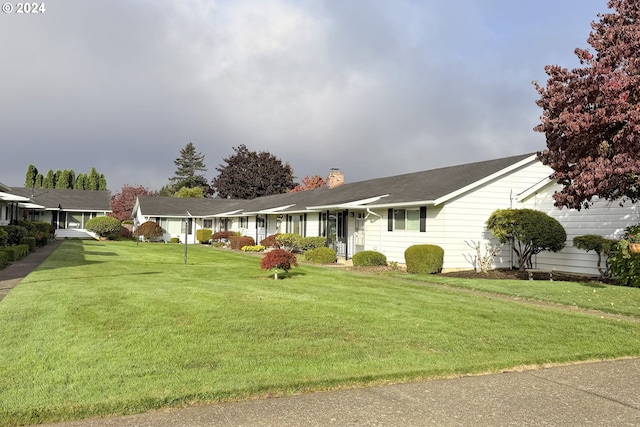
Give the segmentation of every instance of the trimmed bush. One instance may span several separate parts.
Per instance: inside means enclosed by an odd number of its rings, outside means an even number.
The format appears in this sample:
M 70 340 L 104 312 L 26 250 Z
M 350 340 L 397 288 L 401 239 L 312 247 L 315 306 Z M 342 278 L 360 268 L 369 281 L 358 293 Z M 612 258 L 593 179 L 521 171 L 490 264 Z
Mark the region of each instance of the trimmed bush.
M 8 257 L 8 261 L 11 262 L 19 260 L 25 257 L 29 252 L 29 245 L 20 244 L 18 245 L 7 247 L 0 249 L 2 251 L 6 253 Z
M 198 229 L 196 232 L 196 238 L 201 244 L 205 244 L 209 242 L 211 240 L 213 232 L 209 229 Z
M 423 245 L 413 245 L 406 249 L 404 255 L 408 274 L 409 273 L 431 274 L 440 272 L 442 270 L 444 255 L 444 250 L 440 247 L 436 245 L 425 244 Z
M 230 244 L 230 248 L 233 249 L 240 250 L 242 247 L 247 246 L 254 246 L 255 242 L 253 238 L 248 236 L 232 236 L 229 238 Z
M 488 230 L 502 243 L 510 243 L 514 252 L 518 258 L 519 271 L 532 267 L 532 257 L 542 251 L 558 252 L 564 247 L 567 237 L 565 229 L 558 220 L 540 211 L 529 209 L 498 209 L 492 213 L 486 222 Z
M 0 248 L 4 247 L 8 245 L 8 233 L 3 229 L 5 228 L 0 227 Z
M 277 238 L 280 234 L 281 233 L 277 233 L 272 235 L 268 236 L 260 241 L 260 244 L 268 248 L 280 248 L 280 244 L 277 242 Z
M 169 241 L 169 243 L 180 243 L 180 239 L 177 237 L 172 237 Z
M 265 250 L 265 247 L 261 245 L 254 245 L 252 246 L 243 246 L 241 249 L 242 251 L 247 252 L 261 252 Z
M 298 266 L 297 258 L 292 252 L 281 249 L 275 249 L 265 254 L 261 261 L 260 268 L 268 270 L 274 270 L 274 279 L 278 279 L 278 269 L 284 270 L 285 274 L 293 266 Z
M 381 253 L 374 251 L 364 251 L 356 253 L 352 258 L 353 266 L 364 266 L 362 267 L 371 266 L 387 266 L 387 260 L 385 255 Z
M 24 244 L 26 244 L 29 248 L 29 252 L 34 252 L 36 247 L 36 239 L 37 238 L 28 236 L 23 238 L 21 243 Z
M 153 221 L 147 221 L 138 226 L 138 227 L 134 232 L 134 236 L 143 236 L 146 240 L 150 240 L 159 238 L 163 236 L 164 231 L 160 225 Z
M 7 233 L 8 237 L 7 245 L 12 246 L 19 245 L 22 240 L 26 235 L 26 228 L 16 225 L 7 225 L 2 227 L 5 231 Z
M 121 226 L 120 221 L 116 218 L 111 217 L 107 216 L 100 216 L 89 219 L 86 223 L 84 228 L 88 230 L 95 233 L 102 238 L 105 238 L 113 234 L 119 234 Z
M 275 238 L 280 247 L 286 250 L 293 252 L 299 250 L 299 245 L 302 238 L 299 234 L 291 233 L 284 233 L 279 235 Z
M 321 237 L 301 237 L 298 242 L 298 249 L 303 252 L 306 251 L 326 246 L 327 242 L 326 237 L 319 236 Z
M 220 231 L 215 233 L 211 236 L 212 241 L 213 240 L 214 240 L 218 241 L 222 239 L 228 239 L 233 236 L 237 236 L 241 235 L 237 232 L 229 231 Z
M 0 250 L 0 269 L 3 269 L 7 265 L 9 261 L 8 258 L 8 254 L 1 249 Z
M 610 239 L 597 235 L 583 235 L 581 236 L 576 236 L 573 240 L 573 245 L 577 248 L 586 251 L 586 252 L 593 251 L 597 254 L 597 262 L 596 266 L 601 278 L 603 279 L 610 276 L 609 266 L 605 262 L 605 268 L 602 267 L 602 256 L 608 257 L 614 250 L 618 242 L 617 240 Z
M 335 263 L 337 259 L 336 251 L 334 249 L 326 247 L 319 247 L 309 250 L 304 253 L 305 259 L 310 262 L 320 264 L 328 264 Z

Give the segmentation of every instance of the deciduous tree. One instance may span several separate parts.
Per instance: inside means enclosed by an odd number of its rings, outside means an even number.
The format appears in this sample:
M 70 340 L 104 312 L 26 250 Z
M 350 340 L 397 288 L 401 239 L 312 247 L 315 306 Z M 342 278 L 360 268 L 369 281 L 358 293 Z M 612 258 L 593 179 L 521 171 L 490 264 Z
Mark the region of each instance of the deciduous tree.
M 110 216 L 114 217 L 121 221 L 131 219 L 133 210 L 137 197 L 142 195 L 147 196 L 154 196 L 158 193 L 140 185 L 134 186 L 125 184 L 120 191 L 111 197 L 111 206 L 112 212 Z
M 592 22 L 592 30 L 587 41 L 594 51 L 577 48 L 575 52 L 583 67 L 570 70 L 556 65 L 549 65 L 544 69 L 549 77 L 545 88 L 533 82 L 541 97 L 536 104 L 543 109 L 542 122 L 534 129 L 545 134 L 548 148 L 538 154 L 541 161 L 555 170 L 551 176 L 563 186 L 562 190 L 554 195 L 556 206 L 580 209 L 589 207 L 597 197 L 622 203 L 626 201 L 637 202 L 640 196 L 640 54 L 640 8 L 637 0 L 610 0 L 608 6 L 614 12 L 599 15 L 599 22 Z
M 294 187 L 292 168 L 288 163 L 284 164 L 281 160 L 272 154 L 264 151 L 259 152 L 251 151 L 243 144 L 238 147 L 234 147 L 235 154 L 224 159 L 227 165 L 221 165 L 215 169 L 220 173 L 212 182 L 212 186 L 219 197 L 227 198 L 250 199 L 263 196 L 285 193 Z
M 318 188 L 322 188 L 326 186 L 326 182 L 321 176 L 317 175 L 307 176 L 301 179 L 302 183 L 295 186 L 290 192 L 296 192 L 310 190 Z

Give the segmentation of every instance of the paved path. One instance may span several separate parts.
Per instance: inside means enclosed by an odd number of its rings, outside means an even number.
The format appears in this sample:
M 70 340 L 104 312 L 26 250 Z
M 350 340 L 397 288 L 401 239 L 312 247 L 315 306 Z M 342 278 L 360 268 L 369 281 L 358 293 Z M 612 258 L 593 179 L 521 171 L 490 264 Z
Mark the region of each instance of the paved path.
M 161 410 L 137 415 L 93 419 L 44 425 L 51 427 L 189 427 L 209 426 L 232 427 L 248 426 L 263 427 L 281 427 L 374 426 L 378 427 L 451 426 L 640 426 L 640 358 L 577 364 L 540 369 L 430 381 L 299 395 L 295 396 Z M 24 277 L 44 260 L 59 246 L 60 242 L 54 242 L 0 271 L 0 299 Z
M 28 274 L 39 265 L 54 251 L 59 247 L 62 241 L 58 240 L 54 240 L 42 248 L 37 248 L 35 252 L 18 261 L 13 263 L 0 271 L 0 301 L 5 297 L 7 293 L 21 281 Z

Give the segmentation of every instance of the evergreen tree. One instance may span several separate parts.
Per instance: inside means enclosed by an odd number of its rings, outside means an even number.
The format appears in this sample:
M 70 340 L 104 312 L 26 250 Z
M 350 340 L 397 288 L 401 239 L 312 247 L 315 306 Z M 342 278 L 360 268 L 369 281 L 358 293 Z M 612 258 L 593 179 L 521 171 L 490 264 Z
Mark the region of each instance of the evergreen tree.
M 43 181 L 43 187 L 45 188 L 54 189 L 55 187 L 55 175 L 52 169 L 49 169 L 46 176 Z
M 66 189 L 67 187 L 67 183 L 62 171 L 61 170 L 57 170 L 55 174 L 55 188 L 58 189 Z
M 28 167 L 26 174 L 25 183 L 25 187 L 30 188 L 36 187 L 35 186 L 36 182 L 36 178 L 38 174 L 38 170 L 37 169 L 34 165 L 30 164 Z
M 192 188 L 201 187 L 204 194 L 211 194 L 211 189 L 206 178 L 197 172 L 206 172 L 207 170 L 204 160 L 204 155 L 196 151 L 195 146 L 190 141 L 184 148 L 180 150 L 180 157 L 173 161 L 177 168 L 174 177 L 170 178 L 174 192 L 183 187 Z
M 88 188 L 88 178 L 87 174 L 83 173 L 79 173 L 77 177 L 75 182 L 74 189 L 81 190 L 89 189 Z
M 42 188 L 44 184 L 44 176 L 40 173 L 39 172 L 36 176 L 35 183 L 35 187 L 38 188 Z
M 98 189 L 102 191 L 107 190 L 107 182 L 105 177 L 104 174 L 100 174 L 99 179 L 99 187 Z
M 86 188 L 90 190 L 98 190 L 100 186 L 100 177 L 95 167 L 92 167 L 88 176 L 88 179 Z

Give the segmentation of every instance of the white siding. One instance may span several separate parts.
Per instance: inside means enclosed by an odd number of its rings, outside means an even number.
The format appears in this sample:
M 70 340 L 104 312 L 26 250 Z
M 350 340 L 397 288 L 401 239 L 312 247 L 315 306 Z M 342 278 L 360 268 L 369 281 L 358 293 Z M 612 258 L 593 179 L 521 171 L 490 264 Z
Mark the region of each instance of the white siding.
M 562 187 L 554 183 L 545 187 L 524 201 L 521 207 L 539 210 L 557 219 L 564 227 L 567 233 L 566 247 L 558 253 L 544 252 L 537 255 L 534 260 L 534 267 L 536 268 L 588 274 L 598 274 L 596 265 L 598 256 L 592 252 L 587 252 L 573 248 L 573 237 L 589 234 L 594 234 L 613 239 L 621 237 L 624 227 L 640 223 L 640 210 L 638 205 L 628 204 L 624 207 L 620 207 L 618 203 L 609 203 L 602 200 L 598 201 L 590 208 L 579 211 L 572 209 L 558 209 L 553 204 L 553 193 Z
M 534 162 L 457 197 L 438 206 L 427 206 L 426 232 L 408 231 L 387 232 L 387 209 L 377 209 L 373 211 L 382 217 L 382 219 L 370 214 L 366 224 L 366 249 L 379 251 L 385 254 L 388 260 L 404 263 L 404 251 L 410 246 L 416 244 L 434 244 L 442 247 L 445 252 L 443 270 L 474 269 L 475 250 L 468 246 L 467 242 L 476 241 L 484 242 L 492 239 L 491 234 L 486 231 L 486 221 L 493 211 L 502 208 L 516 207 L 515 196 L 533 186 L 549 176 L 550 170 L 538 162 Z M 510 267 L 510 254 L 508 248 L 504 248 L 500 257 L 495 259 L 499 267 Z

